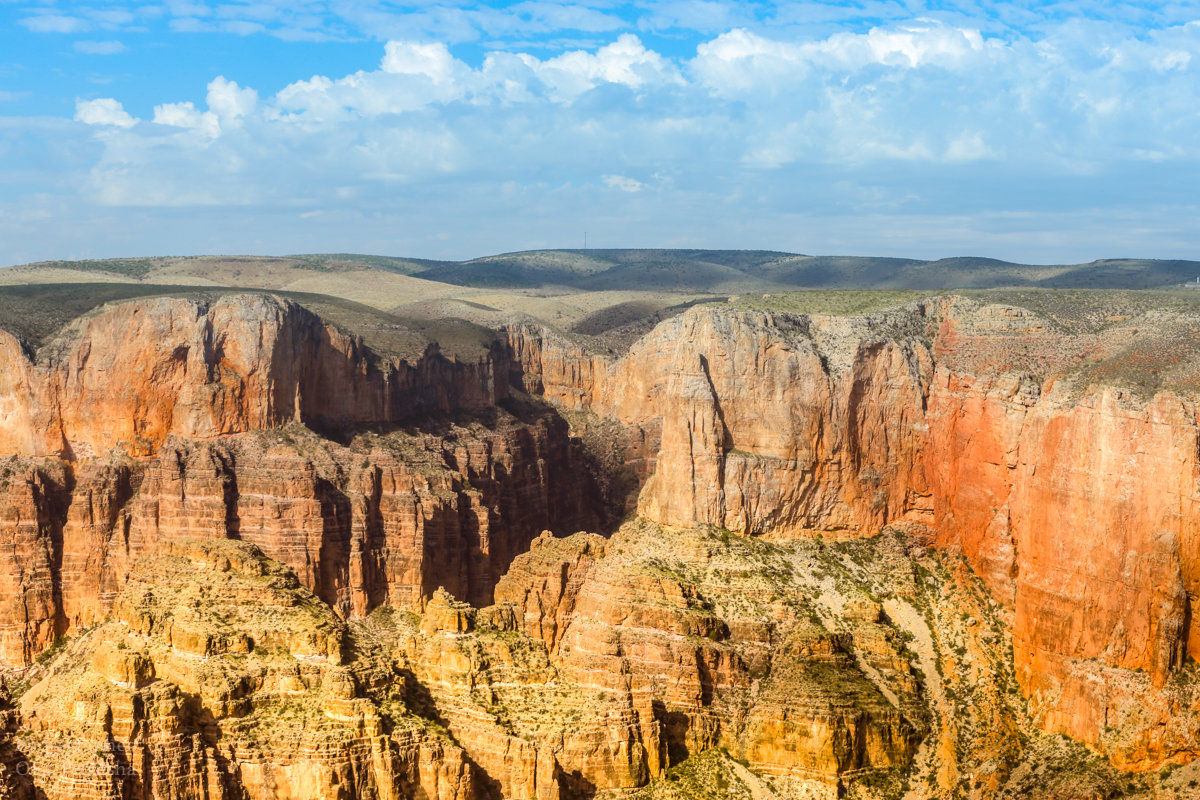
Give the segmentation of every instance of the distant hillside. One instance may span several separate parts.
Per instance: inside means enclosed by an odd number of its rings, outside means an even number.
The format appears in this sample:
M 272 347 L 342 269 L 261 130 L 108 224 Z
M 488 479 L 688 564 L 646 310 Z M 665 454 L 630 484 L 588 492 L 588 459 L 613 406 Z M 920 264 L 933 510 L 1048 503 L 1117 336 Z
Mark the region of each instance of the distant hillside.
M 333 254 L 306 254 L 277 257 L 253 256 L 177 256 L 37 262 L 12 268 L 16 270 L 57 271 L 62 270 L 84 273 L 100 273 L 112 276 L 141 280 L 180 275 L 202 276 L 210 279 L 222 274 L 240 275 L 245 269 L 289 269 L 301 271 L 334 273 L 370 269 L 407 275 L 437 267 L 445 262 L 369 255 L 337 253 Z
M 1025 265 L 981 257 L 958 257 L 929 261 L 889 257 L 811 256 L 772 251 L 632 250 L 559 250 L 512 253 L 460 262 L 445 262 L 411 274 L 415 277 L 467 287 L 506 288 L 561 287 L 587 291 L 660 289 L 676 291 L 722 292 L 769 291 L 784 288 L 841 289 L 976 289 L 1006 287 L 1143 289 L 1169 287 L 1200 276 L 1200 261 L 1113 259 L 1073 265 Z
M 446 263 L 413 274 L 417 277 L 463 286 L 497 288 L 530 288 L 548 286 L 566 287 L 588 291 L 659 289 L 677 291 L 729 292 L 779 289 L 789 284 L 777 284 L 769 277 L 756 275 L 753 271 L 777 260 L 789 258 L 791 254 L 766 251 L 717 251 L 650 249 L 621 250 L 561 250 L 521 252 L 481 258 L 459 263 Z
M 634 291 L 723 294 L 809 289 L 951 290 L 1008 287 L 1122 289 L 1169 288 L 1200 276 L 1200 261 L 1135 259 L 1110 259 L 1071 265 L 1026 265 L 979 257 L 956 257 L 930 261 L 890 257 L 820 256 L 753 250 L 620 249 L 526 251 L 496 255 L 459 262 L 354 254 L 307 254 L 279 257 L 241 256 L 165 257 L 43 262 L 0 270 L 0 283 L 105 281 L 254 287 L 335 293 L 381 307 L 430 298 L 469 295 L 437 286 L 479 290 Z M 364 281 L 364 273 L 379 273 L 381 281 Z M 385 298 L 372 303 L 372 292 Z

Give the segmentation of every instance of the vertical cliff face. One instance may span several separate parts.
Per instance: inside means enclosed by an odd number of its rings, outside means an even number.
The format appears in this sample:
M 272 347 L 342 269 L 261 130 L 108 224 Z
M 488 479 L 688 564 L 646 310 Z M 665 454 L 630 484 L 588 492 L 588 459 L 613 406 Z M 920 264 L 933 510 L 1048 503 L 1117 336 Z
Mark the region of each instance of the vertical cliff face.
M 0 356 L 7 359 L 0 425 L 8 425 L 0 444 L 10 455 L 2 467 L 4 562 L 0 568 L 0 661 L 22 667 L 60 636 L 104 620 L 137 558 L 173 540 L 190 537 L 243 539 L 295 569 L 303 583 L 343 616 L 363 615 L 381 604 L 417 611 L 439 585 L 480 606 L 491 602 L 493 585 L 540 530 L 597 527 L 590 486 L 562 419 L 542 406 L 506 401 L 508 364 L 498 350 L 473 363 L 443 359 L 432 345 L 416 363 L 380 361 L 361 345 L 297 305 L 251 294 L 208 302 L 162 298 L 117 305 L 75 322 L 32 361 L 14 341 L 0 340 Z M 341 444 L 310 430 L 336 431 Z
M 511 418 L 506 428 L 450 428 L 437 436 L 396 433 L 360 437 L 344 447 L 298 429 L 237 435 L 208 442 L 169 440 L 152 460 L 122 463 L 92 463 L 80 468 L 57 537 L 62 569 L 51 569 L 51 535 L 42 533 L 34 517 L 13 527 L 29 553 L 48 552 L 45 560 L 8 574 L 30 587 L 13 605 L 45 622 L 28 621 L 14 632 L 10 658 L 18 663 L 53 639 L 53 622 L 72 630 L 103 620 L 136 559 L 169 541 L 192 537 L 233 538 L 257 544 L 269 556 L 295 569 L 302 583 L 343 616 L 360 616 L 381 605 L 416 611 L 439 585 L 481 606 L 491 602 L 493 585 L 534 536 L 547 527 L 579 528 L 595 523 L 589 514 L 588 487 L 573 459 L 563 421 L 543 413 L 525 423 Z M 32 504 L 37 485 L 21 484 L 22 497 Z
M 637 439 L 654 430 L 659 446 L 639 502 L 639 513 L 667 525 L 713 524 L 741 532 L 783 534 L 876 527 L 927 510 L 912 495 L 924 490 L 911 455 L 920 449 L 919 426 L 932 363 L 926 348 L 917 338 L 921 321 L 900 313 L 887 322 L 902 325 L 902 343 L 877 336 L 862 321 L 856 326 L 841 317 L 813 318 L 752 312 L 692 311 L 664 323 L 636 343 L 627 357 L 609 362 L 585 354 L 561 339 L 523 327 L 509 331 L 515 358 L 527 374 L 540 368 L 540 390 L 551 400 L 614 417 L 637 430 Z
M 1200 756 L 1200 618 L 1200 421 L 1187 380 L 1139 393 L 1104 378 L 1129 332 L 1071 332 L 1020 309 L 946 297 L 858 318 L 699 307 L 662 323 L 618 359 L 552 332 L 519 325 L 475 363 L 442 358 L 433 345 L 413 361 L 387 361 L 295 304 L 252 295 L 208 302 L 167 298 L 113 306 L 78 321 L 34 357 L 0 333 L 0 662 L 25 668 L 61 636 L 78 636 L 67 660 L 31 668 L 42 688 L 22 700 L 30 753 L 64 767 L 46 782 L 48 797 L 79 795 L 99 743 L 118 742 L 94 796 L 221 796 L 572 797 L 639 787 L 676 762 L 718 746 L 787 786 L 825 794 L 866 775 L 888 780 L 912 768 L 952 792 L 963 747 L 975 747 L 970 779 L 1000 787 L 1024 721 L 995 684 L 1018 686 L 1033 724 L 1087 742 L 1123 769 L 1146 770 Z M 252 605 L 255 582 L 270 574 L 282 618 L 299 604 L 321 635 L 215 621 L 153 599 L 190 575 L 186 562 L 229 573 L 236 608 Z M 886 527 L 923 555 L 898 557 L 896 574 L 870 575 L 854 545 Z M 288 728 L 275 697 L 304 694 L 311 731 L 265 743 L 240 718 Z M 610 530 L 629 478 L 640 517 L 611 536 L 537 537 L 540 531 Z M 968 565 L 936 585 L 962 589 L 946 600 L 920 575 L 945 566 L 925 549 Z M 363 709 L 412 708 L 402 736 Z M 79 753 L 52 753 L 51 731 L 78 729 Z M 316 734 L 326 718 L 347 724 L 329 741 Z M 985 633 L 962 620 L 995 619 Z M 789 542 L 779 548 L 733 532 Z
M 945 298 L 860 319 L 695 309 L 662 324 L 618 360 L 587 356 L 576 346 L 524 326 L 508 332 L 526 384 L 565 404 L 617 419 L 631 431 L 662 430 L 655 468 L 641 489 L 638 510 L 646 518 L 677 527 L 704 524 L 767 535 L 872 535 L 884 524 L 916 525 L 940 547 L 963 552 L 997 599 L 1011 608 L 1017 676 L 1045 729 L 1068 733 L 1108 752 L 1116 763 L 1141 768 L 1196 755 L 1180 710 L 1197 706 L 1167 685 L 1199 651 L 1197 513 L 1197 457 L 1200 441 L 1194 398 L 1163 392 L 1148 398 L 1103 385 L 1089 387 L 1083 367 L 1112 353 L 1116 337 L 1071 335 L 1022 309 Z M 1092 662 L 1125 677 L 1099 679 Z M 1134 702 L 1144 710 L 1137 716 L 1116 713 Z
M 15 740 L 20 728 L 20 715 L 14 704 L 7 686 L 0 682 L 0 792 L 5 797 L 14 800 L 33 800 L 37 797 L 27 769 L 26 757 L 17 746 Z
M 0 536 L 4 546 L 0 550 L 0 660 L 7 664 L 27 664 L 36 654 L 52 644 L 64 628 L 60 612 L 60 593 L 55 578 L 61 556 L 63 519 L 67 506 L 66 489 L 67 476 L 62 464 L 10 458 L 0 469 L 0 494 L 3 504 L 3 516 L 0 520 Z
M 318 427 L 389 423 L 422 413 L 488 408 L 505 395 L 507 364 L 500 354 L 490 354 L 478 363 L 457 363 L 441 358 L 434 345 L 417 361 L 373 363 L 359 339 L 341 332 L 297 304 L 259 295 L 236 295 L 209 302 L 191 299 L 155 298 L 117 304 L 71 323 L 31 361 L 8 333 L 0 337 L 4 376 L 0 381 L 0 438 L 5 452 L 27 455 L 58 454 L 72 460 L 104 455 L 117 448 L 131 455 L 151 454 L 169 435 L 202 438 L 277 427 L 296 420 Z
M 897 639 L 881 622 L 878 606 L 854 623 L 853 633 L 818 623 L 810 596 L 819 593 L 804 555 L 711 530 L 666 530 L 643 521 L 628 522 L 608 539 L 584 532 L 565 538 L 539 537 L 497 586 L 495 606 L 476 610 L 445 595 L 434 597 L 419 623 L 393 619 L 397 644 L 449 730 L 497 785 L 499 795 L 524 800 L 548 797 L 576 798 L 639 787 L 691 756 L 719 746 L 779 781 L 782 796 L 834 796 L 852 777 L 889 775 L 908 768 L 922 733 L 908 714 L 916 707 L 916 686 Z M 868 679 L 856 663 L 859 640 L 871 640 L 889 677 L 875 670 L 877 684 Z M 864 595 L 846 601 L 868 610 L 872 604 Z

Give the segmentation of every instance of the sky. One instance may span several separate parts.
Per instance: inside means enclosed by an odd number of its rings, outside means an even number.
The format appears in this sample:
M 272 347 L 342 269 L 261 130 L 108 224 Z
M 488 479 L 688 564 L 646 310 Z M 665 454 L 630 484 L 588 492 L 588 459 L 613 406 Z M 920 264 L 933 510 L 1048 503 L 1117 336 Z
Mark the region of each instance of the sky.
M 752 248 L 804 253 L 938 257 L 976 254 L 1029 263 L 1072 263 L 1112 257 L 1200 258 L 1200 1 L 1153 3 L 1052 0 L 1023 2 L 880 0 L 775 3 L 678 0 L 663 2 L 378 2 L 374 0 L 143 0 L 131 3 L 0 0 L 0 266 L 40 260 L 191 254 L 347 252 L 458 259 L 524 249 L 597 247 Z

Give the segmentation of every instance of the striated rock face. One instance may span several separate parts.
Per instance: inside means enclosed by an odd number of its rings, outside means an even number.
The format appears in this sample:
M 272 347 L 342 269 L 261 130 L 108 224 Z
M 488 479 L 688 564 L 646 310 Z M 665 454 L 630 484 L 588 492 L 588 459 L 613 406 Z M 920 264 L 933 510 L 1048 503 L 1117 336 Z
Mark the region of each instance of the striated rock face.
M 550 374 L 540 380 L 546 397 L 615 417 L 640 431 L 660 431 L 654 469 L 642 491 L 637 510 L 646 517 L 671 526 L 710 524 L 742 532 L 785 536 L 818 530 L 869 529 L 928 510 L 912 493 L 922 487 L 913 459 L 897 455 L 919 452 L 922 440 L 916 429 L 932 367 L 920 319 L 900 312 L 891 320 L 907 337 L 898 342 L 870 336 L 870 327 L 840 318 L 821 319 L 764 313 L 691 311 L 663 323 L 635 344 L 628 356 L 609 364 L 596 357 L 580 365 L 577 351 L 564 352 L 527 342 L 538 335 L 528 328 L 512 329 L 513 350 L 526 372 L 541 369 Z M 581 379 L 581 388 L 572 394 L 561 384 L 573 376 Z
M 562 539 L 539 537 L 529 552 L 517 558 L 496 591 L 497 603 L 477 611 L 439 592 L 419 620 L 368 618 L 366 625 L 383 638 L 391 637 L 419 686 L 428 691 L 427 707 L 496 784 L 499 795 L 512 798 L 584 797 L 640 787 L 689 755 L 721 745 L 757 770 L 808 791 L 835 794 L 843 779 L 907 769 L 921 735 L 922 718 L 909 719 L 917 689 L 895 635 L 876 618 L 859 624 L 854 633 L 821 625 L 805 592 L 820 590 L 805 583 L 807 562 L 782 550 L 701 530 L 667 530 L 639 521 L 625 524 L 609 541 L 585 532 Z M 874 673 L 889 693 L 893 683 L 907 703 L 902 711 L 857 667 L 855 638 L 876 633 L 876 649 L 896 668 Z
M 328 798 L 431 797 L 472 800 L 472 769 L 460 748 L 406 709 L 403 678 L 371 642 L 353 641 L 347 627 L 286 568 L 265 558 L 252 544 L 218 540 L 175 539 L 162 543 L 153 556 L 138 560 L 129 582 L 118 596 L 111 619 L 81 636 L 48 668 L 48 674 L 21 697 L 24 727 L 16 738 L 38 796 L 49 800 L 87 798 Z
M 542 641 L 551 651 L 557 647 L 572 618 L 581 589 L 590 578 L 596 561 L 606 554 L 607 540 L 598 535 L 581 533 L 564 539 L 555 539 L 546 531 L 531 543 L 531 549 L 514 561 L 509 571 L 496 586 L 495 601 L 498 606 L 511 608 L 513 613 L 512 625 L 526 634 Z
M 57 637 L 104 620 L 138 556 L 180 537 L 235 538 L 252 542 L 297 571 L 302 583 L 343 616 L 361 615 L 382 604 L 418 611 L 438 585 L 480 606 L 491 602 L 493 585 L 540 530 L 596 527 L 592 490 L 562 418 L 545 407 L 506 399 L 504 357 L 496 352 L 477 364 L 452 363 L 432 350 L 415 364 L 379 362 L 355 339 L 340 333 L 297 305 L 254 295 L 215 301 L 160 299 L 118 305 L 81 320 L 31 362 L 17 346 L 0 350 L 15 361 L 4 376 L 25 376 L 10 386 L 8 420 L 25 439 L 0 432 L 0 446 L 12 453 L 0 466 L 3 514 L 0 518 L 0 663 L 24 667 Z M 300 423 L 337 433 L 344 445 L 318 435 Z
M 874 534 L 883 525 L 919 526 L 940 547 L 962 551 L 996 598 L 1011 608 L 1017 676 L 1046 730 L 1065 732 L 1106 751 L 1118 765 L 1142 769 L 1198 756 L 1190 701 L 1166 693 L 1188 658 L 1200 658 L 1200 620 L 1193 611 L 1200 597 L 1200 433 L 1195 396 L 1163 389 L 1148 396 L 1094 381 L 1118 368 L 1133 330 L 1070 333 L 1024 310 L 948 297 L 860 319 L 697 308 L 663 323 L 619 359 L 587 355 L 578 346 L 525 325 L 508 331 L 524 385 L 565 406 L 617 420 L 636 438 L 661 430 L 654 469 L 641 488 L 637 509 L 646 518 L 672 526 L 709 525 L 775 537 L 821 534 L 843 537 Z M 1149 682 L 1098 680 L 1090 662 L 1131 677 L 1144 672 Z M 1117 710 L 1135 704 L 1143 710 L 1114 726 Z
M 48 463 L 11 458 L 0 469 L 0 494 L 3 504 L 0 514 L 0 536 L 4 546 L 0 548 L 0 662 L 21 665 L 29 663 L 34 655 L 52 644 L 63 627 L 58 612 L 60 600 L 55 574 L 61 547 L 61 524 L 68 504 L 65 498 L 66 468 L 60 463 Z
M 291 433 L 243 434 L 209 442 L 169 440 L 151 460 L 95 461 L 80 466 L 68 491 L 62 462 L 13 477 L 5 529 L 14 559 L 0 578 L 12 582 L 13 592 L 0 595 L 0 608 L 9 620 L 0 643 L 8 663 L 23 664 L 60 634 L 104 620 L 138 557 L 172 540 L 189 537 L 237 538 L 259 545 L 268 555 L 294 568 L 303 583 L 343 616 L 361 615 L 382 604 L 416 611 L 439 585 L 481 606 L 491 602 L 493 587 L 514 556 L 526 549 L 530 540 L 548 526 L 578 527 L 588 524 L 586 485 L 573 463 L 563 422 L 545 414 L 524 422 L 511 418 L 492 427 L 451 428 L 451 435 L 363 435 L 344 448 L 299 429 Z
M 670 763 L 719 745 L 769 775 L 835 786 L 843 774 L 908 766 L 916 747 L 919 723 L 907 718 L 856 666 L 854 637 L 821 624 L 813 603 L 814 588 L 805 583 L 805 563 L 778 551 L 757 549 L 749 542 L 700 530 L 666 530 L 640 521 L 623 526 L 580 589 L 573 616 L 556 654 L 565 671 L 580 682 L 604 685 L 623 680 L 643 685 L 660 707 Z
M 1155 766 L 1164 755 L 1185 761 L 1200 756 L 1200 704 L 1177 683 L 1187 658 L 1200 656 L 1200 621 L 1195 618 L 1200 560 L 1200 479 L 1195 405 L 1166 393 L 1134 409 L 1112 389 L 1094 394 L 1065 413 L 1032 415 L 1022 450 L 1024 479 L 1017 482 L 1010 515 L 1019 571 L 1015 592 L 1014 648 L 1018 678 L 1038 709 L 1046 727 L 1104 747 L 1118 765 L 1135 769 Z M 1134 728 L 1117 737 L 1108 729 Z
M 698 307 L 662 323 L 619 358 L 599 355 L 558 334 L 520 325 L 474 364 L 442 358 L 434 347 L 412 362 L 386 360 L 297 305 L 261 296 L 208 301 L 163 298 L 109 307 L 77 321 L 33 358 L 7 333 L 0 337 L 0 660 L 19 684 L 19 710 L 0 697 L 0 765 L 37 764 L 33 777 L 3 773 L 10 796 L 89 797 L 571 798 L 615 795 L 670 780 L 667 767 L 703 758 L 752 795 L 899 797 L 907 775 L 938 797 L 1013 797 L 1040 779 L 1025 750 L 1068 764 L 1037 730 L 1068 733 L 1123 770 L 1146 771 L 1197 759 L 1200 739 L 1200 427 L 1192 367 L 1170 348 L 1196 321 L 1156 316 L 1153 348 L 1126 326 L 1072 329 L 1018 308 L 945 297 L 859 318 Z M 1122 783 L 1111 772 L 1093 789 L 1072 785 L 1060 768 L 1062 790 L 1110 797 Z M 1152 384 L 1126 381 L 1130 363 L 1157 376 Z
M 396 422 L 415 413 L 487 408 L 505 396 L 506 365 L 498 352 L 475 364 L 450 362 L 432 349 L 415 362 L 374 363 L 359 339 L 341 332 L 295 303 L 257 295 L 241 295 L 205 302 L 192 299 L 155 298 L 117 304 L 75 321 L 31 361 L 10 334 L 0 333 L 0 442 L 5 452 L 26 455 L 57 454 L 72 460 L 106 454 L 116 447 L 133 456 L 151 453 L 170 436 L 203 438 L 281 426 L 293 420 L 317 427 Z
M 12 698 L 6 685 L 0 682 L 0 796 L 14 800 L 33 800 L 37 797 L 29 773 L 28 764 L 25 754 L 19 750 L 14 740 L 20 728 L 20 713 L 14 706 Z

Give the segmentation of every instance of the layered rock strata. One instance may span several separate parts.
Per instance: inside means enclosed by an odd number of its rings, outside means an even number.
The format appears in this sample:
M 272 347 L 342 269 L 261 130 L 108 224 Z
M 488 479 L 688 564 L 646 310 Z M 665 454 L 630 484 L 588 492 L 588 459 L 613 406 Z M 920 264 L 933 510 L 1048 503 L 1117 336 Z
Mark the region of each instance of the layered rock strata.
M 1020 682 L 1044 726 L 1099 746 L 1124 767 L 1147 768 L 1200 755 L 1165 688 L 1200 651 L 1200 619 L 1192 612 L 1200 598 L 1200 433 L 1188 362 L 1171 336 L 1196 322 L 1171 318 L 1150 321 L 1164 337 L 1144 342 L 1133 319 L 1080 333 L 1021 309 L 946 297 L 860 318 L 697 308 L 661 324 L 619 358 L 594 354 L 552 332 L 521 325 L 508 331 L 521 385 L 563 406 L 619 421 L 634 439 L 659 431 L 655 469 L 641 488 L 637 510 L 648 519 L 673 526 L 705 524 L 774 537 L 871 535 L 887 524 L 924 527 L 940 547 L 961 550 L 997 598 L 1013 610 L 1014 655 Z M 1142 734 L 1119 744 L 1104 735 L 1115 713 L 1134 704 L 1159 710 L 1144 713 Z M 1183 376 L 1145 391 L 1144 376 L 1159 375 L 1157 359 L 1167 358 L 1160 374 Z M 1130 680 L 1097 680 L 1096 670 L 1110 667 Z
M 1197 321 L 1164 313 L 1077 328 L 1015 308 L 946 297 L 859 318 L 704 308 L 669 319 L 616 359 L 548 331 L 520 325 L 477 363 L 458 363 L 431 350 L 414 362 L 388 362 L 295 304 L 253 295 L 216 301 L 162 299 L 112 306 L 74 323 L 35 357 L 0 334 L 0 542 L 0 660 L 25 669 L 60 637 L 81 635 L 68 661 L 34 666 L 22 724 L 32 731 L 71 730 L 80 750 L 48 757 L 37 736 L 15 746 L 62 768 L 50 780 L 50 796 L 222 796 L 318 796 L 338 784 L 344 796 L 574 797 L 638 787 L 678 762 L 720 747 L 778 785 L 819 794 L 916 769 L 943 791 L 1000 792 L 1019 758 L 1021 713 L 992 686 L 1012 674 L 1035 725 L 1085 741 L 1123 769 L 1146 770 L 1200 756 L 1200 621 L 1199 456 L 1194 358 L 1182 347 Z M 155 553 L 173 554 L 196 538 L 238 540 L 286 566 L 370 659 L 389 662 L 375 677 L 324 671 L 311 682 L 341 688 L 336 701 L 401 702 L 415 725 L 435 734 L 398 754 L 393 744 L 331 744 L 298 738 L 210 753 L 198 737 L 247 708 L 239 689 L 204 701 L 203 680 L 159 653 L 162 646 L 201 664 L 231 664 L 217 683 L 241 685 L 275 668 L 246 662 L 258 640 L 173 609 L 170 633 L 152 627 L 125 641 L 110 627 L 152 601 L 136 593 Z M 869 537 L 887 525 L 937 552 L 961 553 L 971 570 L 938 586 L 982 582 L 995 609 L 965 590 L 960 601 L 916 589 L 882 604 L 852 587 L 867 578 L 805 556 L 743 550 L 735 533 L 802 542 Z M 615 537 L 535 538 L 539 530 L 611 529 L 622 496 L 649 522 L 626 524 Z M 160 750 L 136 750 L 146 768 L 131 778 L 121 760 L 146 730 Z M 335 657 L 313 640 L 289 655 L 295 661 Z M 59 695 L 83 697 L 69 715 L 49 709 Z M 963 621 L 989 615 L 1001 623 L 984 634 Z M 923 649 L 916 659 L 895 641 L 903 630 Z M 962 753 L 967 741 L 984 741 L 968 772 Z M 91 754 L 111 739 L 99 780 Z M 559 409 L 517 398 L 539 393 Z M 398 685 L 395 697 L 361 687 Z
M 905 771 L 925 730 L 915 682 L 896 631 L 884 624 L 877 611 L 853 630 L 820 624 L 801 576 L 807 564 L 778 550 L 700 530 L 666 530 L 640 521 L 628 523 L 608 540 L 583 532 L 564 539 L 541 537 L 513 565 L 496 590 L 497 604 L 477 610 L 439 592 L 421 619 L 369 618 L 368 627 L 391 642 L 428 696 L 426 708 L 461 742 L 474 762 L 496 782 L 501 796 L 514 798 L 579 797 L 640 787 L 672 765 L 717 745 L 799 791 L 836 795 L 840 786 L 857 776 Z M 864 675 L 855 661 L 857 637 L 874 642 L 883 690 Z
M 48 674 L 21 696 L 24 726 L 16 738 L 37 796 L 51 800 L 159 798 L 392 798 L 425 797 L 471 800 L 474 771 L 461 748 L 404 706 L 404 679 L 380 650 L 357 640 L 324 603 L 300 585 L 294 573 L 244 542 L 177 539 L 162 544 L 152 556 L 140 559 L 109 620 L 83 634 L 48 667 Z
M 32 358 L 10 334 L 0 332 L 0 450 L 19 455 L 60 455 L 71 461 L 118 450 L 133 456 L 150 453 L 169 436 L 203 438 L 282 426 L 295 420 L 318 428 L 394 422 L 417 414 L 489 407 L 506 395 L 504 354 L 495 351 L 476 363 L 461 363 L 442 357 L 434 344 L 416 362 L 375 360 L 357 336 L 344 333 L 295 303 L 261 295 L 235 295 L 207 301 L 185 298 L 148 298 L 107 306 L 70 324 Z
M 175 538 L 199 536 L 247 540 L 296 570 L 303 583 L 343 616 L 361 615 L 382 604 L 417 611 L 439 584 L 480 606 L 490 602 L 492 588 L 512 560 L 544 528 L 568 531 L 597 525 L 589 482 L 563 420 L 543 406 L 507 399 L 504 354 L 495 352 L 478 363 L 456 363 L 431 350 L 415 364 L 379 361 L 360 344 L 294 304 L 259 296 L 240 296 L 209 303 L 183 299 L 158 299 L 115 306 L 76 323 L 31 361 L 13 342 L 2 374 L 25 376 L 5 399 L 11 412 L 0 420 L 0 446 L 12 453 L 0 465 L 3 514 L 0 518 L 0 662 L 19 668 L 61 636 L 105 619 L 136 558 Z M 337 431 L 343 445 L 314 433 L 308 426 Z

